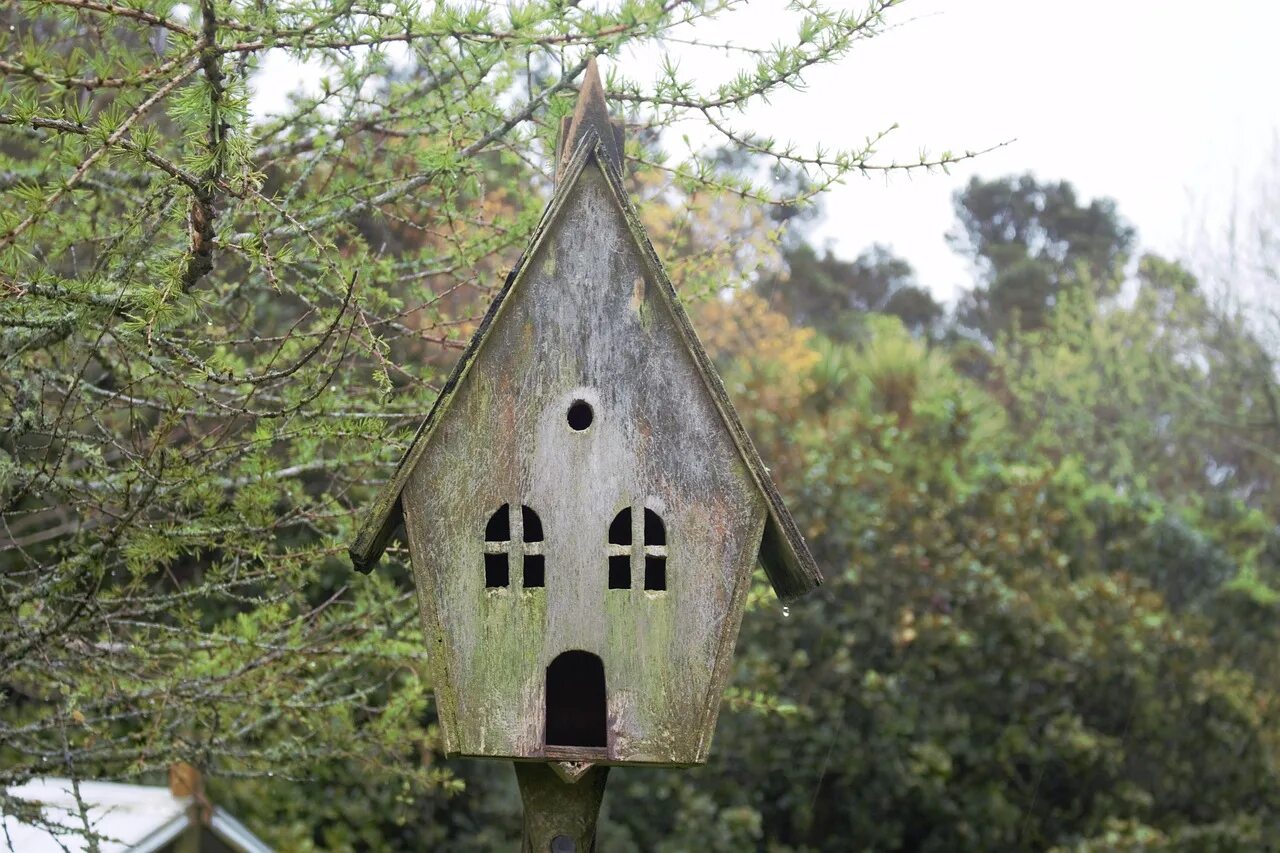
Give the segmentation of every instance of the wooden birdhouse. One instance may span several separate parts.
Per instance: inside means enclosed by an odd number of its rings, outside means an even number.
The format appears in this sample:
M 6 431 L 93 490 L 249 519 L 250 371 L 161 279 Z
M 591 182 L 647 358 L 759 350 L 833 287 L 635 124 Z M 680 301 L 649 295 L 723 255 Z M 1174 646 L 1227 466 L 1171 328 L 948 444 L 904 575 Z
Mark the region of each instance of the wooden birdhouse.
M 778 596 L 787 601 L 811 590 L 822 581 L 816 565 L 728 398 L 676 295 L 622 185 L 621 127 L 609 119 L 594 61 L 588 66 L 575 112 L 561 127 L 556 189 L 526 251 L 511 272 L 350 549 L 355 567 L 368 572 L 401 526 L 408 546 L 431 661 L 444 749 L 451 755 L 553 763 L 570 780 L 594 764 L 695 765 L 706 761 L 754 566 L 761 562 Z

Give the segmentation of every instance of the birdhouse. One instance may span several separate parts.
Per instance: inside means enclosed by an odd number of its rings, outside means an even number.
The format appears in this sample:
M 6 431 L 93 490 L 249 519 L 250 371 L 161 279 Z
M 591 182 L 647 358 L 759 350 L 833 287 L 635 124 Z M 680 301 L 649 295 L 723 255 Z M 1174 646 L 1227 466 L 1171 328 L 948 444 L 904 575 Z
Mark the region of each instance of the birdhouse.
M 575 113 L 562 124 L 555 191 L 537 229 L 362 527 L 350 554 L 356 567 L 367 572 L 401 528 L 409 551 L 432 669 L 443 745 L 448 755 L 554 762 L 579 767 L 601 764 L 695 765 L 706 761 L 754 567 L 759 561 L 783 601 L 808 592 L 822 581 L 818 569 L 687 318 L 622 184 L 621 127 L 609 119 L 594 60 L 588 67 Z

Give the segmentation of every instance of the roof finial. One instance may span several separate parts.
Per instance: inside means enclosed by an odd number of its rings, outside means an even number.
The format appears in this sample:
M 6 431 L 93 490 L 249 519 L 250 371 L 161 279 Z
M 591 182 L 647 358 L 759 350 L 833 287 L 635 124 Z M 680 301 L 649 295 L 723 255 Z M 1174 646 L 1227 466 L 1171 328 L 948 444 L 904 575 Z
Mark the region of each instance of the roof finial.
M 562 119 L 557 150 L 557 179 L 575 152 L 582 138 L 589 129 L 594 129 L 612 166 L 621 174 L 622 168 L 623 133 L 622 124 L 610 118 L 595 56 L 590 56 L 584 72 L 577 102 L 573 114 Z

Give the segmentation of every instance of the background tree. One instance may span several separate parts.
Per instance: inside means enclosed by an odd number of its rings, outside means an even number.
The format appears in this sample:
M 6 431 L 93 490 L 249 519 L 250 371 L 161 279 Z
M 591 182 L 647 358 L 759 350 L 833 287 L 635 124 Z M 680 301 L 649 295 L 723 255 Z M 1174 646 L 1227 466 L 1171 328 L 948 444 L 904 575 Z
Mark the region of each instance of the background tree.
M 803 241 L 784 249 L 782 257 L 786 269 L 761 278 L 755 288 L 761 296 L 780 307 L 795 323 L 817 329 L 833 339 L 848 341 L 857 336 L 863 319 L 869 312 L 896 316 L 916 335 L 927 336 L 936 330 L 945 310 L 928 291 L 917 284 L 914 271 L 909 263 L 883 245 L 872 245 L 851 262 L 838 259 L 829 248 L 822 253 Z
M 742 628 L 736 677 L 709 767 L 686 774 L 629 774 L 609 795 L 616 849 L 742 849 L 804 850 L 1134 850 L 1261 849 L 1280 823 L 1276 634 L 1280 598 L 1263 578 L 1277 578 L 1275 520 L 1222 498 L 1214 515 L 1091 469 L 1082 448 L 1049 456 L 1027 448 L 999 399 L 951 367 L 945 347 L 916 341 L 895 318 L 869 317 L 861 340 L 840 346 L 791 328 L 750 300 L 734 301 L 700 317 L 710 344 L 721 349 L 727 386 L 739 395 L 754 438 L 775 466 L 828 578 L 821 592 L 784 612 L 761 591 Z M 751 350 L 751 325 L 786 346 Z
M 1066 298 L 1041 329 L 1010 340 L 993 358 L 1001 379 L 992 379 L 1008 397 L 1011 414 L 1031 456 L 1073 454 L 1088 461 L 1089 473 L 1107 481 L 1139 484 L 1171 499 L 1230 497 L 1267 510 L 1275 518 L 1274 488 L 1280 462 L 1280 421 L 1275 420 L 1277 383 L 1273 357 L 1257 337 L 1246 314 L 1217 303 L 1181 265 L 1148 254 L 1139 262 L 1131 300 L 1101 300 L 1084 287 Z
M 1134 238 L 1134 230 L 1122 221 L 1110 199 L 1094 199 L 1087 206 L 1078 201 L 1073 186 L 1065 181 L 1041 183 L 1031 174 L 986 181 L 975 176 L 954 200 L 960 227 L 948 237 L 956 248 L 973 262 L 979 282 L 963 299 L 956 315 L 961 323 L 990 337 L 1015 326 L 1030 331 L 1044 326 L 1053 307 L 1070 289 L 1088 281 L 1096 286 L 1114 281 L 1119 267 L 1124 263 Z
M 884 314 L 862 314 L 853 341 L 838 343 L 746 295 L 705 305 L 698 324 L 802 523 L 829 582 L 817 596 L 783 613 L 762 592 L 744 623 L 735 681 L 710 767 L 687 775 L 633 774 L 610 793 L 611 837 L 617 849 L 686 848 L 977 850 L 1249 850 L 1262 848 L 1280 823 L 1273 790 L 1278 774 L 1280 568 L 1276 514 L 1246 482 L 1266 471 L 1262 459 L 1236 463 L 1240 435 L 1257 428 L 1276 379 L 1250 368 L 1257 340 L 1245 318 L 1217 303 L 1178 265 L 1148 256 L 1120 299 L 1117 279 L 1096 284 L 1080 276 L 1038 330 L 1011 328 L 984 344 L 989 370 L 980 383 L 965 376 L 967 340 L 948 335 L 927 345 Z

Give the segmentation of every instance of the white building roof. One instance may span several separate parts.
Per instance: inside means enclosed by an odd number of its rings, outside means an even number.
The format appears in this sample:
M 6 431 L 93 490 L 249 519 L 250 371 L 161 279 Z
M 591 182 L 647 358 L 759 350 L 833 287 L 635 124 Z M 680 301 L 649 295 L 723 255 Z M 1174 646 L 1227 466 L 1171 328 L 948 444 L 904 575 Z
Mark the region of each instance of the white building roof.
M 0 814 L 0 849 L 29 853 L 79 853 L 90 849 L 85 826 L 97 836 L 100 853 L 151 853 L 174 839 L 190 826 L 192 797 L 175 797 L 168 788 L 95 781 L 79 781 L 79 794 L 87 809 L 82 817 L 71 780 L 63 778 L 42 778 L 5 791 L 9 796 L 39 804 L 47 826 L 35 826 L 21 822 L 16 814 Z M 270 849 L 221 809 L 215 808 L 208 829 L 226 844 L 243 853 L 271 853 Z

